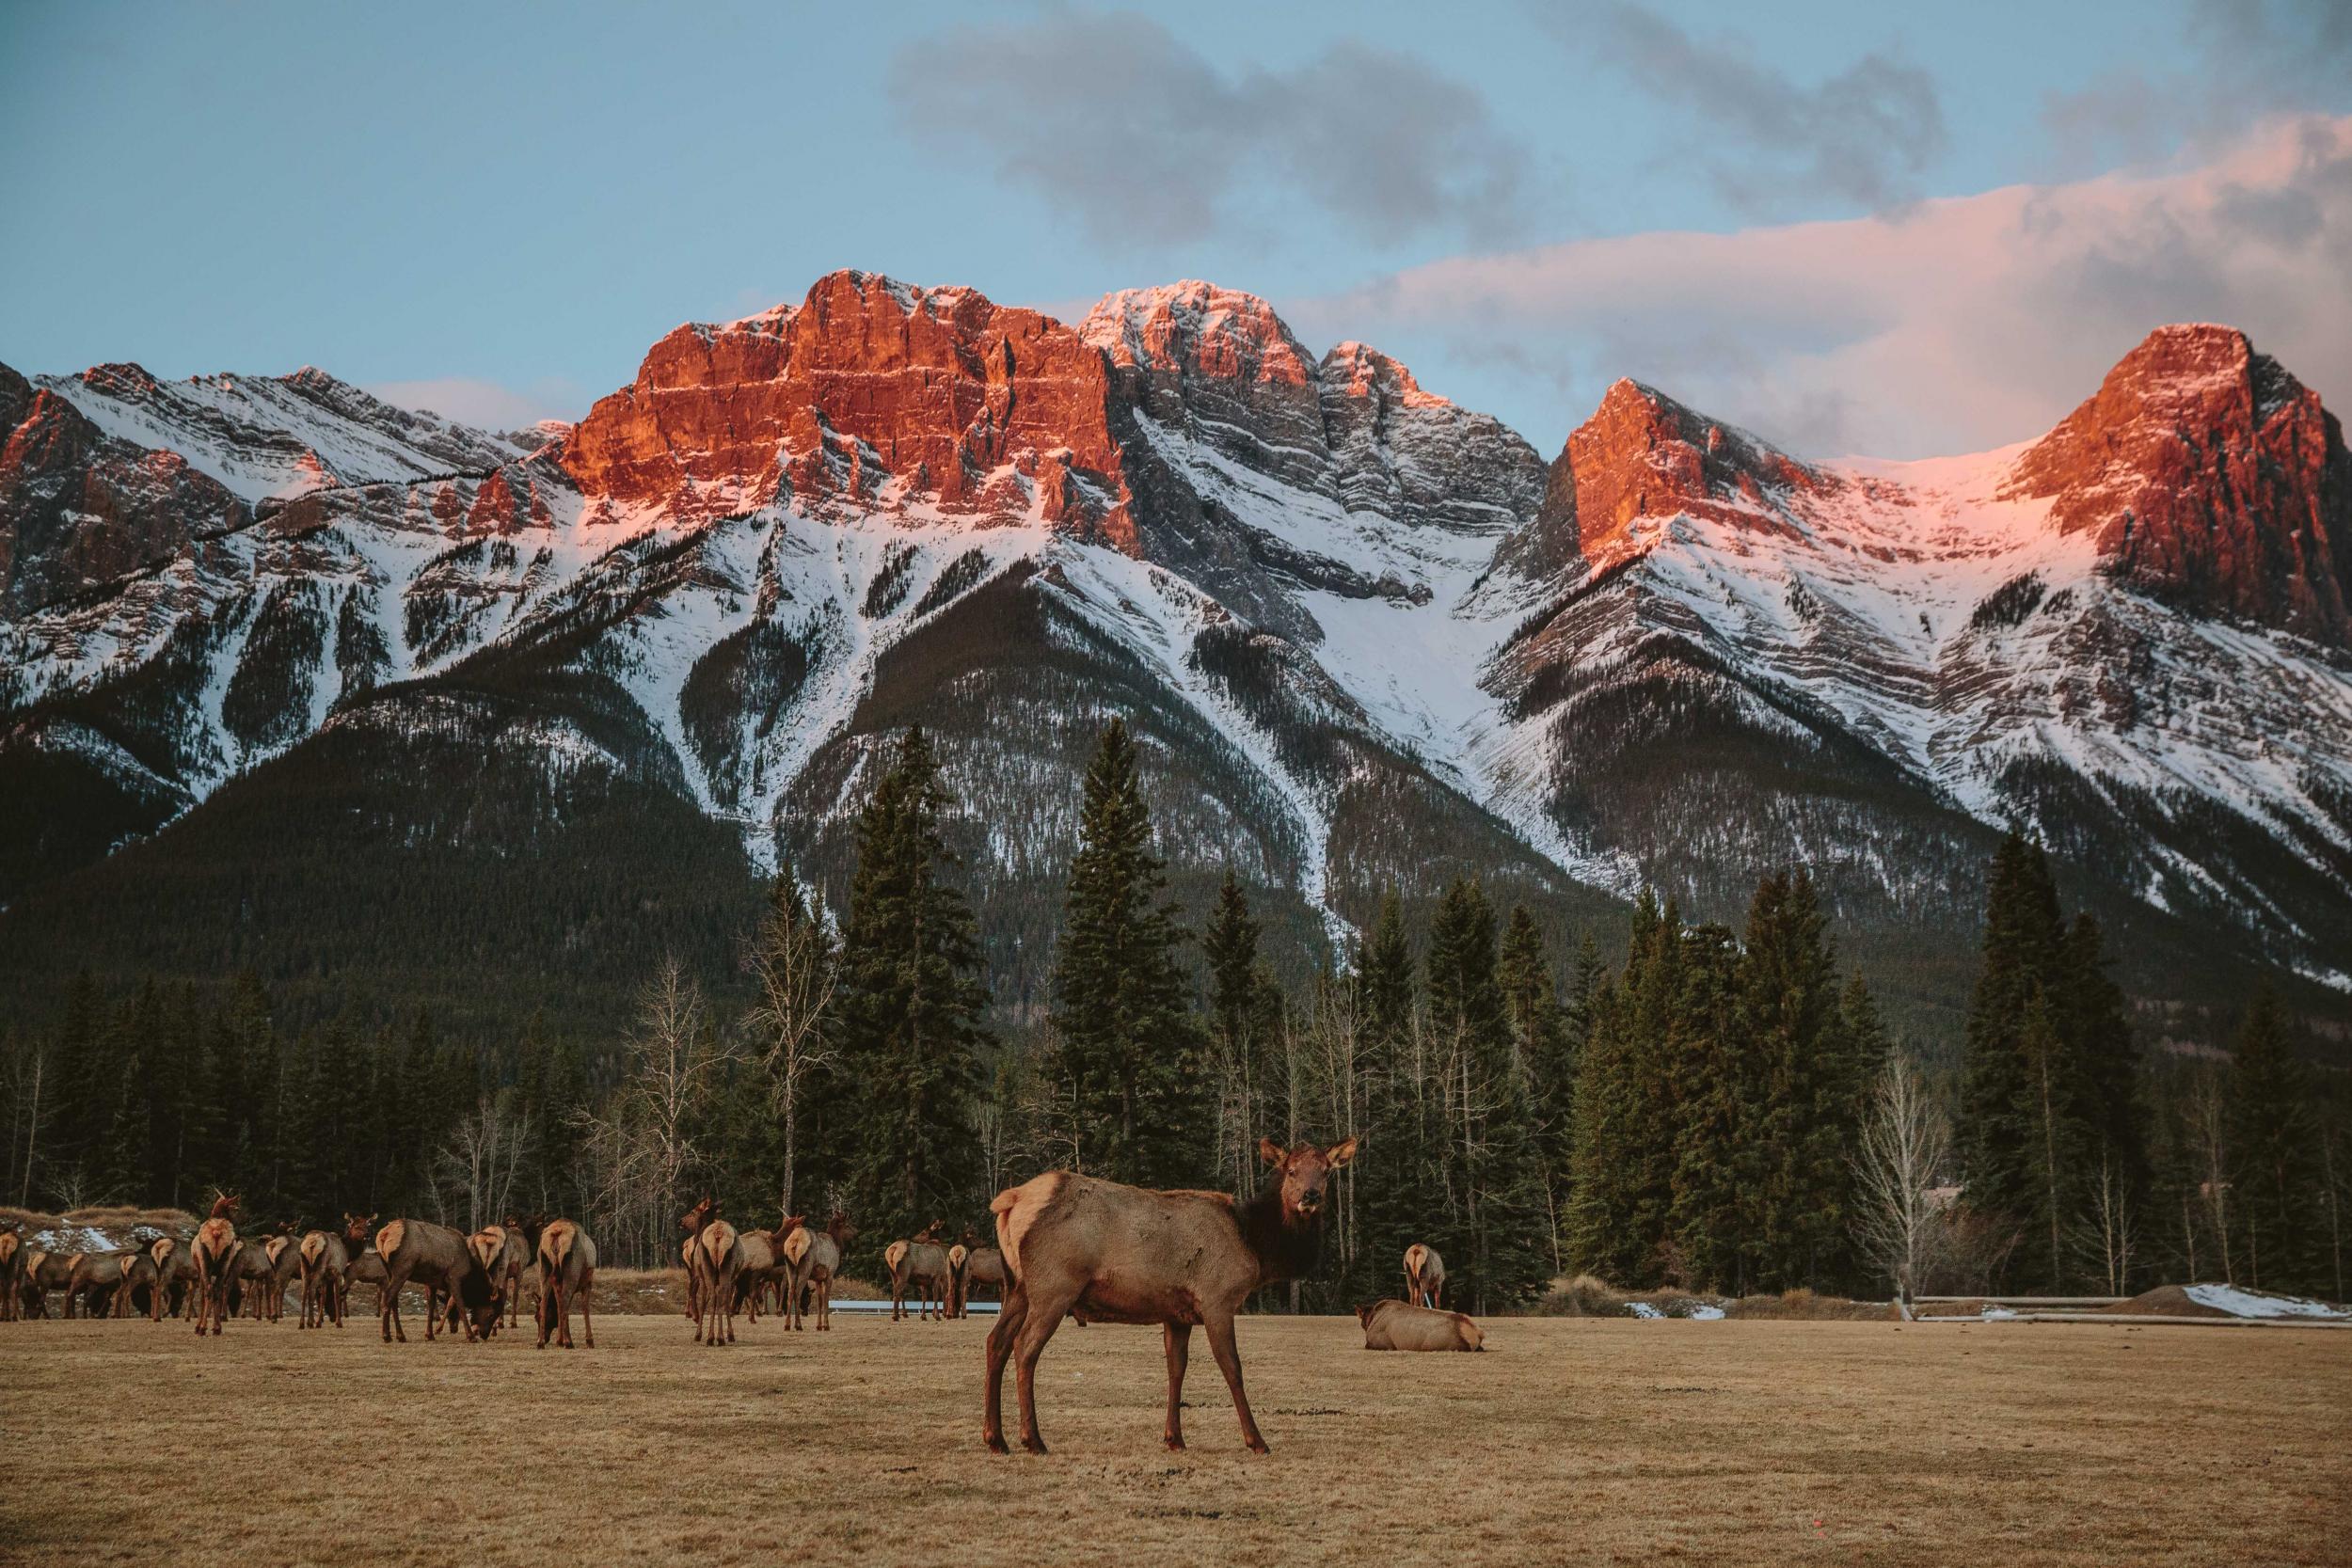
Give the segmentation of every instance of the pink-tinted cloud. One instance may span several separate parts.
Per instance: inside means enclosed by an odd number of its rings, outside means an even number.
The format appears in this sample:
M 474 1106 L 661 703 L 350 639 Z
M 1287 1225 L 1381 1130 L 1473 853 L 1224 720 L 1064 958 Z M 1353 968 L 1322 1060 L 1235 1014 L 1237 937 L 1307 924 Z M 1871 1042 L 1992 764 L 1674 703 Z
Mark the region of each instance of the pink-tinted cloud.
M 1918 455 L 1985 449 L 2038 435 L 2095 387 L 2106 369 L 2156 325 L 2200 319 L 2235 324 L 2339 408 L 2352 397 L 2352 119 L 2303 118 L 2268 123 L 2201 165 L 1921 202 L 1892 215 L 1709 234 L 1654 232 L 1453 259 L 1395 274 L 1346 294 L 1286 304 L 1286 313 L 1311 339 L 1362 338 L 1422 359 L 1424 383 L 1497 408 L 1549 452 L 1615 377 L 1629 374 L 1803 451 Z

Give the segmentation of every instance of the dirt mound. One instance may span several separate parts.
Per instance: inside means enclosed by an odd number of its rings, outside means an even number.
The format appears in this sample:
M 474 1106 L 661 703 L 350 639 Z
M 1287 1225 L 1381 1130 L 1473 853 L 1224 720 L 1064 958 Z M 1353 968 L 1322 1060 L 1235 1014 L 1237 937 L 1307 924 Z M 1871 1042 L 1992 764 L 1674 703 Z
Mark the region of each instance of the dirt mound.
M 2231 1318 L 2233 1314 L 2200 1302 L 2191 1297 L 2184 1287 L 2177 1285 L 2165 1285 L 2148 1291 L 2129 1300 L 2095 1309 L 2106 1314 L 2127 1316 L 2146 1316 L 2150 1315 Z

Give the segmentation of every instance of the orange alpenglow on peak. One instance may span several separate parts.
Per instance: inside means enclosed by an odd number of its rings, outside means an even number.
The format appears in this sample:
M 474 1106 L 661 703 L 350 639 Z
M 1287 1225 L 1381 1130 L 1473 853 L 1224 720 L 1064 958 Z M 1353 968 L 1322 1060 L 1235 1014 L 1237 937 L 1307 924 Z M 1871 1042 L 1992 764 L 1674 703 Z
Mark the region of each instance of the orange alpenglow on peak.
M 589 497 L 706 516 L 751 510 L 785 497 L 813 511 L 835 500 L 863 508 L 923 506 L 985 522 L 1040 521 L 1072 529 L 1132 552 L 1136 544 L 1120 449 L 1110 432 L 1110 374 L 1103 356 L 1070 328 L 1031 309 L 997 306 L 969 288 L 920 289 L 872 274 L 842 270 L 817 280 L 803 303 L 723 325 L 683 325 L 654 344 L 632 385 L 602 400 L 564 440 L 560 462 Z

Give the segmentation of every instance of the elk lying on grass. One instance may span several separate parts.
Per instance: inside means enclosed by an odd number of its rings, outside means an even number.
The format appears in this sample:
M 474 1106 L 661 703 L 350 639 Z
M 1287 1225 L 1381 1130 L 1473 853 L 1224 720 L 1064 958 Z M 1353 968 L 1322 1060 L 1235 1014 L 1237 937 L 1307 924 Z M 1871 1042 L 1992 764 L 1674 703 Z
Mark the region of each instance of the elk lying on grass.
M 0 1322 L 17 1321 L 23 1314 L 22 1291 L 24 1253 L 20 1233 L 12 1227 L 0 1229 Z
M 948 1293 L 950 1275 L 947 1250 L 937 1239 L 945 1222 L 935 1221 L 911 1241 L 895 1241 L 884 1249 L 883 1260 L 892 1279 L 893 1322 L 907 1318 L 903 1304 L 911 1284 L 919 1291 L 918 1321 L 946 1316 L 942 1307 Z
M 787 1235 L 786 1246 L 792 1274 L 787 1283 L 788 1328 L 800 1330 L 812 1299 L 816 1307 L 817 1331 L 829 1331 L 833 1284 L 839 1274 L 845 1250 L 858 1231 L 842 1211 L 834 1210 L 823 1232 L 812 1231 L 803 1224 Z
M 1384 1299 L 1356 1309 L 1365 1335 L 1365 1350 L 1383 1351 L 1444 1352 L 1483 1352 L 1484 1333 L 1468 1315 Z
M 539 1331 L 537 1348 L 545 1349 L 552 1330 L 561 1348 L 573 1348 L 569 1314 L 576 1300 L 582 1315 L 585 1347 L 595 1349 L 590 1302 L 596 1261 L 596 1243 L 580 1227 L 566 1218 L 550 1221 L 536 1217 L 523 1222 L 523 1232 L 534 1256 L 540 1275 L 540 1292 L 536 1314 Z
M 1436 1250 L 1422 1243 L 1416 1243 L 1407 1247 L 1404 1255 L 1405 1290 L 1404 1300 L 1406 1304 L 1435 1309 L 1439 1307 L 1445 1277 L 1444 1263 Z
M 349 1248 L 342 1235 L 321 1228 L 305 1232 L 298 1244 L 297 1253 L 301 1283 L 301 1311 L 298 1328 L 323 1327 L 330 1322 L 340 1329 L 345 1323 L 347 1287 L 345 1277 L 350 1259 Z M 352 1216 L 345 1215 L 346 1226 Z
M 1356 1138 L 1324 1148 L 1303 1144 L 1290 1150 L 1262 1139 L 1261 1155 L 1275 1174 L 1267 1186 L 1245 1205 L 1221 1193 L 1150 1191 L 1065 1172 L 1046 1173 L 993 1199 L 997 1238 L 1012 1276 L 1000 1317 L 988 1337 L 983 1439 L 992 1451 L 1007 1452 L 1001 1419 L 1001 1374 L 1016 1352 L 1022 1442 L 1032 1453 L 1045 1453 L 1033 1402 L 1036 1362 L 1065 1315 L 1081 1309 L 1089 1321 L 1162 1324 L 1168 1376 L 1164 1441 L 1170 1449 L 1182 1449 L 1182 1390 L 1193 1325 L 1202 1326 L 1232 1398 L 1245 1441 L 1252 1451 L 1267 1452 L 1247 1398 L 1234 1336 L 1234 1316 L 1252 1291 L 1311 1272 L 1321 1252 L 1329 1176 L 1355 1157 Z
M 471 1314 L 465 1323 L 470 1339 L 491 1307 L 491 1289 L 462 1235 L 449 1227 L 416 1219 L 395 1218 L 375 1232 L 375 1249 L 383 1260 L 387 1276 L 380 1290 L 379 1323 L 384 1340 L 406 1342 L 398 1305 L 402 1289 L 412 1280 L 427 1289 L 426 1340 L 436 1338 L 441 1316 L 440 1300 L 446 1295 L 453 1319 L 462 1311 Z
M 706 1197 L 702 1211 L 705 1216 L 693 1237 L 689 1254 L 689 1290 L 697 1307 L 695 1341 L 712 1346 L 734 1342 L 735 1284 L 741 1261 L 739 1233 L 734 1226 L 720 1216 L 717 1206 Z
M 209 1216 L 199 1227 L 190 1248 L 195 1273 L 194 1288 L 198 1304 L 196 1333 L 201 1338 L 208 1330 L 217 1338 L 229 1310 L 231 1286 L 239 1247 L 232 1217 L 240 1200 L 234 1196 L 221 1195 L 213 1205 Z

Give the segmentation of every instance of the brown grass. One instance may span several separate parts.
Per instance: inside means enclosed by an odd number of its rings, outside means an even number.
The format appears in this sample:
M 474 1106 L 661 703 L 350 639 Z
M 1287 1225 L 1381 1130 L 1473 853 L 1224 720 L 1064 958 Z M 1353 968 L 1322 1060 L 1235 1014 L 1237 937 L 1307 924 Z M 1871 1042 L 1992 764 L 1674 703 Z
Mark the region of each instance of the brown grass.
M 802 1521 L 833 1560 L 911 1561 L 910 1521 L 922 1520 L 958 1562 L 1899 1562 L 1907 1568 L 1988 1564 L 2341 1564 L 2352 1524 L 2344 1444 L 2352 1433 L 2352 1360 L 2339 1336 L 2130 1325 L 1915 1325 L 1827 1322 L 1495 1321 L 1486 1355 L 1368 1354 L 1352 1320 L 1258 1318 L 1242 1324 L 1242 1352 L 1272 1458 L 1245 1454 L 1214 1365 L 1196 1339 L 1187 1455 L 1159 1448 L 1160 1346 L 1153 1330 L 1065 1327 L 1041 1367 L 1041 1413 L 1053 1457 L 993 1457 L 977 1442 L 982 1318 L 940 1325 L 843 1317 L 832 1335 L 788 1335 L 766 1321 L 724 1351 L 697 1348 L 683 1319 L 616 1315 L 598 1322 L 598 1351 L 534 1353 L 528 1338 L 384 1347 L 364 1320 L 339 1333 L 231 1323 L 224 1338 L 199 1342 L 182 1325 L 74 1321 L 0 1325 L 0 1560 L 332 1562 L 775 1561 L 778 1521 Z

